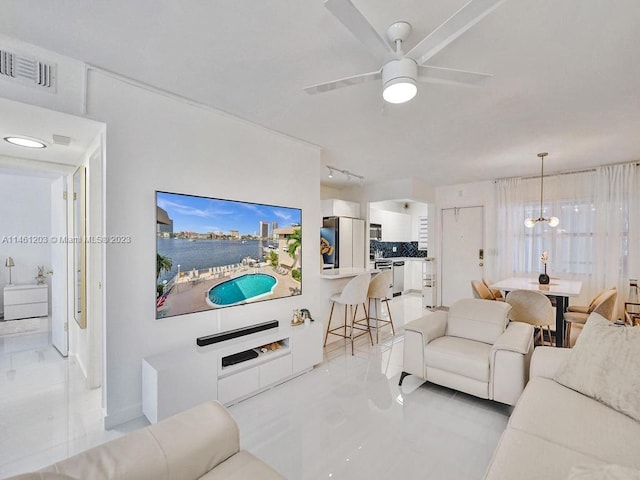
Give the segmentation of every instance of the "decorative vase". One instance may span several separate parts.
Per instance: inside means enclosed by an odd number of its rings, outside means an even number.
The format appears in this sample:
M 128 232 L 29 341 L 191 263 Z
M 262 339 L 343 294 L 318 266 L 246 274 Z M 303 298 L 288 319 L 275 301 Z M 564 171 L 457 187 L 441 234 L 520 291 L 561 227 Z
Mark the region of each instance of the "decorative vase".
M 539 284 L 544 285 L 548 285 L 550 282 L 550 278 L 547 274 L 546 268 L 546 264 L 544 264 L 544 273 L 540 274 L 539 277 Z

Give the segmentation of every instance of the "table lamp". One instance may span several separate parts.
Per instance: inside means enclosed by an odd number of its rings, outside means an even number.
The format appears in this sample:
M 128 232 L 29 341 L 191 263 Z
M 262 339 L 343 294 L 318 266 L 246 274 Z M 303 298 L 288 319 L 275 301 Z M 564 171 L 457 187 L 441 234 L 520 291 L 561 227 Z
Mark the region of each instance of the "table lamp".
M 10 277 L 9 282 L 10 286 L 12 283 L 11 272 L 11 268 L 15 266 L 15 265 L 14 261 L 12 257 L 7 257 L 5 264 L 5 266 L 9 268 L 9 277 Z

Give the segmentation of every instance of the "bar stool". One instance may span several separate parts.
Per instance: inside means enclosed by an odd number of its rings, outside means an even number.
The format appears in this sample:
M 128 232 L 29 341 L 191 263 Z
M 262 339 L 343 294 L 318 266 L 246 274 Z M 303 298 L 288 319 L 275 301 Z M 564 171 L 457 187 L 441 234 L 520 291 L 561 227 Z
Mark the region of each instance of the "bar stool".
M 350 339 L 351 344 L 352 356 L 354 353 L 354 349 L 353 345 L 354 339 L 367 333 L 368 331 L 372 346 L 373 342 L 370 328 L 369 328 L 366 308 L 365 303 L 371 277 L 371 273 L 365 273 L 355 277 L 347 283 L 342 292 L 331 296 L 332 305 L 329 320 L 325 337 L 324 346 L 326 346 L 329 334 L 339 336 L 346 339 Z M 331 324 L 335 303 L 344 304 L 344 325 L 336 327 L 332 329 Z M 366 327 L 360 324 L 356 320 L 357 311 L 359 305 L 363 306 L 367 323 Z M 349 335 L 347 335 L 348 320 L 347 307 L 350 307 L 351 315 L 351 322 L 349 326 Z M 354 330 L 360 330 L 364 332 L 354 336 Z M 342 329 L 344 333 L 336 333 L 336 331 Z
M 389 299 L 388 295 L 392 281 L 392 270 L 385 270 L 374 277 L 369 284 L 367 296 L 367 304 L 368 308 L 367 321 L 369 325 L 371 320 L 376 320 L 375 328 L 376 330 L 376 343 L 379 343 L 379 323 L 391 325 L 392 333 L 395 337 L 395 330 L 389 305 Z M 388 320 L 379 317 L 378 304 L 380 304 L 380 310 L 382 310 L 382 302 L 386 304 L 388 316 Z M 371 317 L 371 301 L 374 300 L 375 312 L 375 316 Z

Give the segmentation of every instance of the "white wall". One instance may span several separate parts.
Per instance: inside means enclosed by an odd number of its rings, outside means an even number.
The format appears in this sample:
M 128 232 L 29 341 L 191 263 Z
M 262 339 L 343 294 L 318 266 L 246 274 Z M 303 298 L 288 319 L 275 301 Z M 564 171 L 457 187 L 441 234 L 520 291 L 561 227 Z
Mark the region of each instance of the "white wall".
M 13 284 L 36 283 L 35 278 L 38 272 L 37 267 L 43 264 L 48 271 L 51 266 L 51 248 L 48 242 L 51 231 L 51 211 L 50 207 L 51 185 L 52 180 L 47 178 L 0 173 L 0 289 L 9 283 L 9 272 L 5 265 L 6 257 L 13 257 L 16 266 L 12 268 L 12 280 Z M 20 241 L 16 237 L 25 236 L 24 241 Z
M 26 103 L 37 105 L 59 111 L 78 115 L 82 113 L 83 87 L 83 80 L 84 64 L 78 61 L 21 41 L 0 34 L 0 41 L 4 50 L 20 54 L 46 62 L 56 64 L 56 87 L 54 91 L 33 86 L 26 86 L 18 81 L 6 79 L 0 76 L 0 89 L 3 97 Z
M 289 322 L 293 308 L 306 307 L 314 314 L 322 297 L 318 265 L 318 238 L 321 221 L 319 171 L 320 153 L 317 148 L 237 119 L 129 84 L 99 72 L 91 71 L 88 77 L 88 115 L 106 123 L 106 235 L 131 235 L 131 244 L 109 244 L 106 248 L 106 385 L 107 415 L 104 423 L 109 427 L 141 415 L 141 362 L 143 357 L 187 345 L 195 345 L 195 337 L 271 319 Z M 303 209 L 303 294 L 297 297 L 155 320 L 155 190 L 175 192 L 297 207 Z

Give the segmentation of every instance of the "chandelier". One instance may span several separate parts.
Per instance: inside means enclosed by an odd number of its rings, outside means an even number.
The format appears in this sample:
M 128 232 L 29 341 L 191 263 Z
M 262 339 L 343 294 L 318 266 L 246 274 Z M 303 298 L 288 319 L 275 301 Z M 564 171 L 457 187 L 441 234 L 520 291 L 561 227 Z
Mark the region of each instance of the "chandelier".
M 532 228 L 539 222 L 547 222 L 550 227 L 555 227 L 559 225 L 559 218 L 554 216 L 547 218 L 543 217 L 543 195 L 544 173 L 544 157 L 548 155 L 548 152 L 544 152 L 536 154 L 541 160 L 541 175 L 540 198 L 540 214 L 538 218 L 529 218 L 525 219 L 524 223 L 527 228 Z

